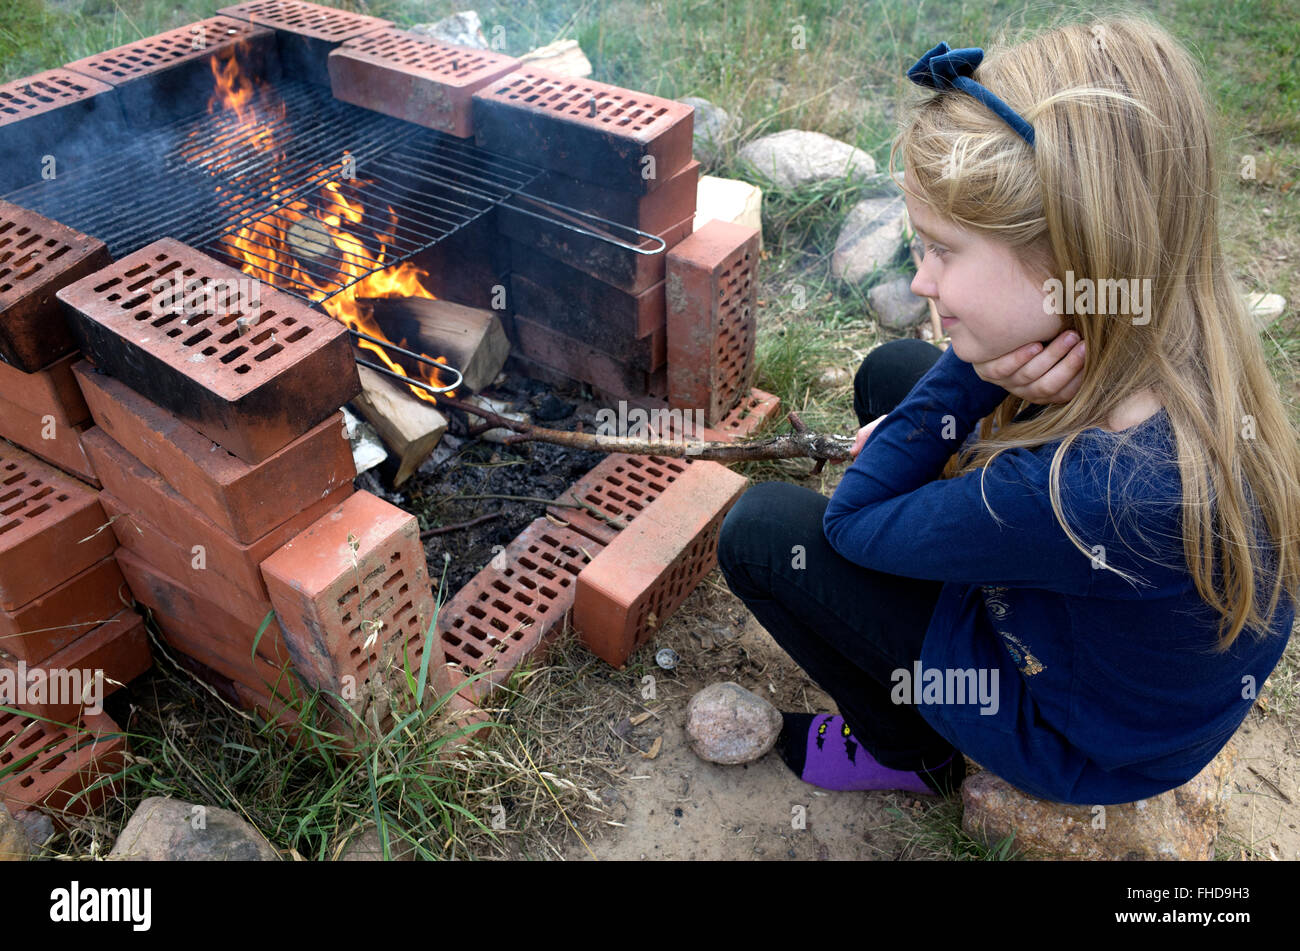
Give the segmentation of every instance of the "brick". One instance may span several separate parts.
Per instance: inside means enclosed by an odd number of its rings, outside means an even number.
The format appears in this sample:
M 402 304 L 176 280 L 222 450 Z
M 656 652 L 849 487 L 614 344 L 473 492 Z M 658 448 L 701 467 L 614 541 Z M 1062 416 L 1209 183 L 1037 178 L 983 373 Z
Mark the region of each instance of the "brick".
M 556 497 L 556 501 L 587 504 L 625 527 L 643 512 L 686 472 L 691 460 L 680 458 L 611 453 L 567 490 Z M 602 545 L 608 545 L 619 532 L 620 528 L 586 510 L 551 504 L 546 511 L 551 515 L 568 523 L 571 528 Z
M 447 661 L 454 666 L 454 682 L 462 685 L 457 695 L 476 704 L 502 683 L 524 659 L 542 651 L 561 630 L 572 604 L 576 581 L 585 564 L 599 551 L 601 545 L 569 529 L 558 526 L 543 517 L 534 521 L 509 544 L 500 556 L 501 566 L 488 564 L 439 610 L 437 626 Z M 465 682 L 479 673 L 481 678 Z
M 661 421 L 659 429 L 665 438 L 685 438 L 693 440 L 732 442 L 752 435 L 769 422 L 776 421 L 780 416 L 780 397 L 752 387 L 748 394 L 718 423 L 711 427 L 702 425 L 702 412 L 671 409 L 663 395 L 648 395 L 640 398 L 624 397 L 630 412 L 632 408 L 644 409 L 651 424 L 657 419 Z M 599 388 L 595 388 L 596 399 L 608 403 L 615 403 L 620 398 L 611 395 Z M 689 421 L 690 429 L 685 428 Z
M 292 673 L 292 658 L 273 619 L 267 626 L 260 640 L 256 638 L 259 625 L 251 625 L 231 616 L 221 606 L 204 599 L 182 581 L 141 558 L 129 549 L 119 548 L 114 554 L 137 602 L 150 609 L 167 642 L 232 679 L 265 690 L 282 679 L 282 670 L 287 666 Z
M 0 796 L 11 811 L 34 807 L 56 814 L 84 815 L 101 804 L 107 796 L 121 790 L 119 773 L 123 770 L 126 736 L 107 714 L 87 715 L 78 730 L 61 727 L 17 714 L 0 713 Z
M 573 623 L 584 644 L 607 663 L 621 668 L 633 651 L 651 638 L 716 563 L 717 544 L 723 517 L 745 489 L 749 480 L 716 463 L 697 460 L 647 509 L 613 539 L 579 575 L 573 610 Z
M 285 76 L 322 85 L 331 84 L 326 62 L 330 52 L 344 41 L 392 25 L 392 21 L 296 0 L 252 0 L 244 3 L 219 9 L 220 14 L 273 28 L 276 34 L 279 57 Z
M 712 431 L 723 437 L 740 438 L 751 435 L 768 423 L 777 419 L 780 415 L 780 401 L 779 397 L 756 388 L 751 388 L 747 396 L 738 403 Z M 711 434 L 705 438 L 715 439 Z
M 24 373 L 36 372 L 78 348 L 75 339 L 58 305 L 56 291 L 109 264 L 110 259 L 104 243 L 12 203 L 0 201 L 0 359 Z
M 633 296 L 606 285 L 598 289 L 591 286 L 599 283 L 572 269 L 562 276 L 559 272 L 564 266 L 536 254 L 545 264 L 530 264 L 529 271 L 545 271 L 549 265 L 556 273 L 551 281 L 540 275 L 530 279 L 519 269 L 511 274 L 511 308 L 513 312 L 602 351 L 617 361 L 648 372 L 662 365 L 666 352 L 664 282 L 654 285 L 640 295 Z M 576 275 L 584 280 L 567 281 L 568 275 Z
M 647 387 L 647 371 L 642 368 L 626 363 L 575 338 L 558 332 L 542 323 L 520 314 L 510 316 L 502 315 L 502 321 L 513 349 L 517 349 L 522 356 L 555 369 L 571 379 L 580 380 L 599 386 L 616 394 L 645 394 Z
M 13 446 L 0 441 L 0 609 L 13 611 L 56 587 L 111 554 L 116 544 L 111 532 L 98 530 L 107 522 L 94 491 Z
M 387 26 L 345 41 L 327 57 L 331 89 L 334 98 L 462 138 L 472 137 L 471 97 L 476 90 L 521 66 L 519 60 L 496 53 L 440 43 L 427 36 Z
M 512 206 L 497 206 L 498 228 L 502 234 L 519 243 L 631 294 L 638 294 L 666 278 L 666 252 L 690 234 L 693 226 L 693 215 L 654 235 L 665 242 L 662 249 L 657 242 L 646 239 L 636 242 L 635 236 L 609 229 L 581 217 L 531 202 L 526 196 L 519 195 Z
M 106 140 L 114 133 L 120 133 L 122 117 L 110 85 L 63 68 L 56 68 L 0 85 L 0 194 L 7 194 L 25 186 L 41 182 L 46 155 L 55 155 L 57 173 L 64 173 L 79 159 L 71 143 Z
M 0 361 L 0 399 L 13 404 L 28 412 L 42 417 L 49 416 L 61 425 L 74 426 L 91 421 L 91 415 L 72 369 L 74 363 L 81 359 L 75 351 L 56 360 L 42 369 L 29 374 Z
M 484 149 L 550 168 L 576 179 L 640 194 L 651 192 L 692 161 L 693 109 L 689 105 L 594 81 L 560 76 L 525 67 L 485 86 L 473 96 L 473 118 L 476 143 Z M 652 168 L 654 177 L 645 177 L 643 170 Z
M 136 128 L 153 127 L 193 113 L 206 105 L 215 87 L 213 60 L 237 59 L 239 74 L 274 81 L 280 78 L 274 32 L 237 18 L 214 16 L 68 63 L 65 68 L 113 87 L 112 93 L 127 123 Z
M 97 476 L 84 450 L 82 436 L 93 427 L 91 423 L 84 423 L 74 426 L 63 425 L 27 411 L 5 400 L 0 400 L 0 436 L 42 460 L 94 487 L 99 487 Z
M 110 555 L 15 611 L 0 611 L 0 655 L 6 654 L 30 664 L 40 662 L 110 618 L 132 599 L 115 559 Z
M 256 465 L 333 415 L 361 390 L 346 326 L 281 292 L 262 286 L 259 308 L 250 301 L 251 291 L 234 293 L 224 301 L 215 290 L 201 311 L 184 318 L 173 295 L 173 281 L 202 282 L 205 288 L 248 288 L 252 278 L 167 237 L 58 292 L 84 353 L 97 366 L 177 416 L 244 461 Z M 235 321 L 246 314 L 258 320 L 243 334 Z
M 31 685 L 28 697 L 14 697 L 5 704 L 66 724 L 74 723 L 84 711 L 81 692 L 98 680 L 99 686 L 92 689 L 100 700 L 147 671 L 152 665 L 152 658 L 143 618 L 125 607 L 113 617 L 38 664 L 31 665 L 13 660 L 0 660 L 0 667 L 8 670 L 16 683 L 19 676 L 25 673 L 30 686 L 34 668 L 41 671 L 48 687 L 37 699 L 31 699 Z
M 74 377 L 79 383 L 99 428 L 164 480 L 213 522 L 240 542 L 252 542 L 286 521 L 286 515 L 306 508 L 355 479 L 356 472 L 341 413 L 336 413 L 256 466 L 245 463 L 181 420 L 116 379 L 81 361 L 74 368 Z
M 185 560 L 179 564 L 156 564 L 188 584 L 190 576 L 216 573 L 258 600 L 268 598 L 259 567 L 260 563 L 351 495 L 354 487 L 347 483 L 305 509 L 297 512 L 266 535 L 250 543 L 241 543 L 221 530 L 151 470 L 97 428 L 86 434 L 85 442 L 108 493 L 114 497 L 114 504 L 129 513 L 130 525 L 113 525 L 123 545 L 134 548 L 136 539 L 147 539 L 147 531 L 160 533 L 178 549 Z M 195 557 L 201 554 L 203 568 L 192 568 Z M 193 552 L 194 546 L 202 546 L 202 553 Z
M 545 171 L 527 187 L 526 194 L 648 233 L 657 234 L 669 229 L 696 213 L 700 163 L 694 159 L 648 195 L 607 187 L 577 179 L 556 171 Z
M 416 517 L 367 492 L 356 492 L 263 561 L 262 570 L 287 646 L 304 681 L 338 697 L 355 686 L 353 710 L 367 723 L 373 714 L 382 722 L 390 709 L 387 691 L 405 692 L 401 673 L 406 653 L 412 671 L 418 671 L 435 608 Z M 428 695 L 446 693 L 450 683 L 435 642 L 435 655 L 430 662 Z
M 758 230 L 713 219 L 667 253 L 668 401 L 672 408 L 703 409 L 707 426 L 718 424 L 751 388 L 754 370 L 759 249 Z

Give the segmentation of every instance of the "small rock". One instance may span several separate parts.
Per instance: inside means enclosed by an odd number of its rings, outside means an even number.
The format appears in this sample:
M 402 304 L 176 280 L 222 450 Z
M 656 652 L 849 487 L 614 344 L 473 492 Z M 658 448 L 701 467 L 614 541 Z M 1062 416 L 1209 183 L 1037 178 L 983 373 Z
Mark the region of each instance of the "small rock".
M 279 860 L 280 856 L 254 828 L 233 812 L 214 806 L 201 807 L 168 797 L 150 797 L 141 802 L 122 831 L 109 855 L 112 859 L 158 861 L 227 860 L 233 861 Z
M 28 859 L 31 852 L 31 848 L 26 829 L 9 811 L 4 804 L 0 801 L 0 861 L 22 861 Z
M 470 10 L 454 14 L 434 23 L 419 24 L 410 28 L 412 32 L 419 33 L 449 44 L 487 50 L 490 46 L 483 32 L 480 18 L 476 11 Z
M 533 50 L 520 57 L 521 61 L 529 62 L 530 66 L 542 69 L 551 74 L 575 78 L 584 78 L 590 76 L 593 71 L 592 65 L 581 49 L 577 40 L 568 38 Z
M 54 825 L 50 817 L 36 809 L 25 809 L 14 814 L 14 818 L 25 828 L 28 840 L 34 848 L 40 848 L 54 835 L 55 831 Z
M 1247 307 L 1256 320 L 1258 325 L 1262 329 L 1284 312 L 1286 307 L 1286 300 L 1280 294 L 1264 293 L 1251 293 L 1246 296 Z
M 746 144 L 738 153 L 738 158 L 752 166 L 757 172 L 779 187 L 787 189 L 814 182 L 850 177 L 853 181 L 866 182 L 876 176 L 875 160 L 867 152 L 818 132 L 795 130 L 787 130 L 761 137 Z
M 903 330 L 911 328 L 925 320 L 928 314 L 928 305 L 927 300 L 914 294 L 910 288 L 912 278 L 902 277 L 873 287 L 869 292 L 868 300 L 881 325 L 894 330 Z
M 845 367 L 830 367 L 823 370 L 818 376 L 819 385 L 826 388 L 832 388 L 847 385 L 852 382 L 853 376 Z
M 991 847 L 1014 832 L 1013 850 L 1035 858 L 1091 860 L 1177 860 L 1208 861 L 1214 858 L 1214 846 L 1229 795 L 1237 751 L 1231 742 L 1196 776 L 1184 785 L 1154 797 L 1125 804 L 1104 806 L 1104 828 L 1097 828 L 1098 807 L 1047 802 L 1026 795 L 988 771 L 969 776 L 962 786 L 964 813 L 962 823 L 966 833 Z
M 695 157 L 706 166 L 716 165 L 721 158 L 724 146 L 738 131 L 739 122 L 738 117 L 732 117 L 727 111 L 705 99 L 697 97 L 686 97 L 679 101 L 694 108 L 693 152 Z
M 548 393 L 542 396 L 535 409 L 533 415 L 536 420 L 549 422 L 563 419 L 569 416 L 575 409 L 575 405 L 561 400 L 552 393 Z
M 338 860 L 343 861 L 383 861 L 383 848 L 377 827 L 372 824 L 367 826 L 363 832 L 350 840 Z M 389 832 L 389 853 L 391 861 L 414 861 L 414 848 L 411 843 Z
M 893 263 L 903 245 L 906 209 L 902 196 L 893 198 L 871 198 L 861 201 L 850 210 L 841 229 L 832 258 L 832 273 L 835 278 L 858 285 L 877 270 Z
M 743 764 L 756 760 L 773 748 L 782 726 L 782 718 L 779 711 L 766 700 L 733 682 L 723 682 L 708 686 L 697 693 L 688 704 L 686 730 L 695 753 L 707 761 L 727 765 Z

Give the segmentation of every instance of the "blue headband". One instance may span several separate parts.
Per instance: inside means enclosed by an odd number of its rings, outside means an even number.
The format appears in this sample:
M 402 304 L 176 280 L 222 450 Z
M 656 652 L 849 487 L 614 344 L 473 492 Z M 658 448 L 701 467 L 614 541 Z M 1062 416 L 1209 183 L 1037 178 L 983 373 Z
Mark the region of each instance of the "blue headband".
M 980 48 L 967 48 L 951 50 L 946 42 L 941 42 L 918 60 L 907 72 L 908 78 L 918 85 L 942 91 L 958 90 L 969 94 L 995 113 L 1032 146 L 1034 145 L 1034 128 L 998 97 L 970 77 L 982 61 L 985 52 Z

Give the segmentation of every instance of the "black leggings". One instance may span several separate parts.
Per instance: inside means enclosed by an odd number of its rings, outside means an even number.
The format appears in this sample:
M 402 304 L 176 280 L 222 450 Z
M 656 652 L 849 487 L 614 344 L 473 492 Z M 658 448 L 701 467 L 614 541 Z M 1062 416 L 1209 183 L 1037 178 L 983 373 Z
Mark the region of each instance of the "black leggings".
M 784 482 L 766 482 L 750 487 L 724 518 L 717 557 L 727 584 L 782 647 L 833 700 L 858 741 L 884 766 L 902 770 L 933 768 L 950 759 L 955 749 L 909 705 L 895 704 L 890 698 L 893 670 L 908 669 L 920 658 L 921 647 L 942 583 L 896 576 L 855 565 L 833 550 L 823 534 L 822 521 L 828 498 L 808 488 Z M 937 347 L 918 339 L 901 339 L 879 346 L 866 357 L 855 378 L 854 407 L 860 426 L 894 410 L 942 353 Z

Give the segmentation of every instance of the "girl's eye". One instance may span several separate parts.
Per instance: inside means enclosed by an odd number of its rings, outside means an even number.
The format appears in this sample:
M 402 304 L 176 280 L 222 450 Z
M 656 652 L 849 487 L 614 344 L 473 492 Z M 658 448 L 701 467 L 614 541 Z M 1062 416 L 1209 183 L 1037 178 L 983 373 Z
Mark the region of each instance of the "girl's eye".
M 943 249 L 933 244 L 928 244 L 926 247 L 927 252 L 932 252 L 941 259 L 946 252 L 946 249 Z

